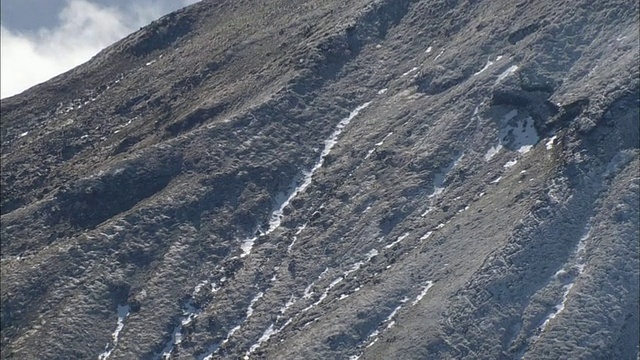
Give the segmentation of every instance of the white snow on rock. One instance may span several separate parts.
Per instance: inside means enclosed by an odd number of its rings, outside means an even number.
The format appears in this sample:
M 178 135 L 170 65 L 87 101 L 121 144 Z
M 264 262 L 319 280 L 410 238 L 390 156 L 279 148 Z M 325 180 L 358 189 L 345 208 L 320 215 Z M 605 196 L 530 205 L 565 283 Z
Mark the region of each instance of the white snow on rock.
M 345 278 L 352 273 L 358 270 L 364 265 L 373 259 L 373 257 L 377 256 L 379 253 L 376 249 L 371 249 L 367 254 L 366 260 L 362 261 L 356 262 L 351 268 L 343 273 L 343 275 Z
M 258 300 L 263 297 L 264 293 L 260 291 L 251 301 L 246 311 L 245 319 L 243 320 L 242 324 L 236 326 L 230 330 L 226 337 L 219 345 L 215 344 L 210 346 L 207 353 L 199 358 L 199 360 L 211 360 L 214 354 L 217 354 L 220 348 L 227 343 L 236 332 L 240 330 L 243 324 L 253 315 L 254 309 L 253 307 Z
M 557 137 L 557 135 L 554 135 L 547 141 L 545 145 L 547 150 L 552 150 L 554 142 Z
M 270 337 L 277 333 L 275 329 L 274 331 L 274 324 L 272 323 L 265 331 L 255 344 L 254 343 L 246 353 L 244 357 L 244 359 L 248 360 L 249 359 L 251 354 L 257 350 L 262 344 L 268 341 Z
M 385 93 L 385 91 L 386 93 L 388 89 L 386 88 L 384 88 L 380 90 L 376 93 L 379 95 L 381 95 Z
M 369 334 L 368 339 L 374 338 L 366 347 L 367 348 L 373 345 L 378 339 L 378 337 L 381 332 L 380 327 L 386 324 L 386 326 L 382 331 L 389 329 L 395 325 L 395 320 L 393 320 L 396 314 L 401 310 L 403 306 L 409 299 L 408 297 L 404 297 L 400 302 L 400 304 L 388 315 L 386 319 L 381 322 L 376 330 Z
M 317 280 L 312 282 L 305 288 L 302 299 L 309 299 L 315 293 L 312 289 L 315 284 L 315 282 L 322 279 L 326 274 L 329 270 L 329 268 L 325 268 L 325 270 L 318 276 Z
M 253 308 L 255 304 L 259 299 L 263 297 L 264 293 L 263 292 L 259 292 L 251 301 L 249 307 L 247 308 L 246 317 L 245 321 L 252 316 L 253 312 L 254 312 L 254 308 Z
M 480 74 L 486 70 L 492 65 L 494 64 L 494 62 L 489 60 L 488 60 L 484 67 L 480 70 L 478 72 L 474 73 L 474 76 L 476 76 Z
M 207 280 L 201 281 L 203 282 L 198 283 L 194 289 L 194 294 L 196 294 L 200 293 L 200 292 L 204 286 L 205 286 L 210 282 Z
M 281 315 L 286 313 L 286 312 L 291 306 L 295 304 L 296 300 L 296 297 L 292 294 L 290 298 L 279 310 L 279 312 Z
M 318 159 L 310 171 L 304 171 L 301 178 L 295 178 L 286 194 L 282 194 L 276 197 L 276 205 L 270 217 L 268 229 L 262 234 L 267 235 L 279 228 L 284 217 L 284 210 L 295 197 L 306 189 L 311 184 L 313 176 L 317 170 L 321 168 L 324 163 L 325 158 L 330 152 L 337 142 L 339 136 L 347 125 L 365 108 L 369 106 L 370 101 L 359 106 L 355 109 L 345 118 L 338 123 L 334 131 L 328 138 L 323 141 L 325 145 Z M 250 254 L 257 238 L 256 236 L 243 240 L 241 246 L 242 253 L 239 257 L 245 257 Z
M 170 359 L 171 354 L 176 346 L 174 345 L 179 345 L 182 341 L 182 331 L 183 327 L 189 324 L 199 315 L 201 311 L 195 308 L 192 303 L 189 301 L 182 306 L 183 315 L 180 319 L 180 323 L 175 327 L 170 340 L 165 346 L 158 357 L 160 359 Z M 201 289 L 203 283 L 197 285 L 195 291 L 194 289 L 194 294 Z
M 487 151 L 484 156 L 485 161 L 490 161 L 494 156 L 498 154 L 503 147 L 502 148 L 502 144 L 498 144 L 498 145 L 493 146 L 488 150 Z
M 504 57 L 501 55 L 496 57 L 495 61 L 487 60 L 487 62 L 483 68 L 474 74 L 474 76 L 476 76 L 482 73 L 488 69 L 494 64 L 502 59 Z
M 344 278 L 343 277 L 339 277 L 333 281 L 327 286 L 322 294 L 318 300 L 307 309 L 309 309 L 318 305 L 327 297 L 330 290 L 344 280 Z
M 510 141 L 512 147 L 517 151 L 522 154 L 528 153 L 538 141 L 539 137 L 535 128 L 533 119 L 530 116 L 523 119 L 520 118 L 516 118 L 517 114 L 517 110 L 513 110 L 506 115 L 503 120 L 504 125 L 500 132 L 500 139 L 504 142 Z M 512 120 L 515 118 L 515 122 Z
M 505 163 L 503 167 L 505 168 L 509 168 L 517 164 L 517 160 L 516 159 L 512 159 L 514 160 L 511 160 L 506 163 Z
M 591 229 L 589 228 L 579 241 L 565 266 L 555 273 L 552 277 L 551 282 L 557 282 L 564 283 L 563 288 L 563 294 L 558 303 L 554 306 L 553 311 L 546 316 L 544 321 L 539 327 L 540 333 L 546 330 L 550 322 L 565 310 L 570 293 L 580 275 L 583 274 L 586 263 L 586 244 L 591 236 Z M 537 340 L 538 336 L 534 336 L 533 341 Z M 577 271 L 571 271 L 575 269 Z
M 409 237 L 409 233 L 405 233 L 401 235 L 397 238 L 397 240 L 389 244 L 384 247 L 385 249 L 389 249 L 396 245 L 406 238 L 408 235 Z
M 427 293 L 429 290 L 434 284 L 432 281 L 427 281 L 426 285 L 421 292 L 412 303 L 412 306 L 414 306 L 418 304 Z
M 240 256 L 241 258 L 246 256 L 249 255 L 256 240 L 258 239 L 255 235 L 254 237 L 248 238 L 243 241 L 241 245 L 241 248 L 242 252 Z
M 125 319 L 129 316 L 130 312 L 130 305 L 118 305 L 117 309 L 118 317 L 116 328 L 112 334 L 112 345 L 113 346 L 109 347 L 109 342 L 105 347 L 104 352 L 99 355 L 99 360 L 104 360 L 108 359 L 111 355 L 112 351 L 116 348 L 119 338 L 119 333 L 123 330 L 124 326 Z
M 423 241 L 429 238 L 433 233 L 433 231 L 429 231 L 423 235 L 420 239 L 420 241 Z
M 269 222 L 269 227 L 265 233 L 267 235 L 279 228 L 281 224 L 284 214 L 283 214 L 285 207 L 289 205 L 290 201 L 309 186 L 316 171 L 321 168 L 324 163 L 325 158 L 330 152 L 337 142 L 339 136 L 347 125 L 364 109 L 370 105 L 370 101 L 359 106 L 355 109 L 345 118 L 338 123 L 334 131 L 328 138 L 323 141 L 325 145 L 320 156 L 310 171 L 303 172 L 302 182 L 296 180 L 295 183 L 300 183 L 288 192 L 288 196 L 284 196 L 281 200 L 277 201 L 276 209 L 272 213 Z
M 298 227 L 293 237 L 292 241 L 289 245 L 287 249 L 287 252 L 290 253 L 293 247 L 297 240 L 299 234 L 306 228 L 307 224 L 308 223 L 306 223 L 299 227 Z
M 425 53 L 430 53 L 432 51 L 432 47 L 430 46 L 426 49 Z
M 366 156 L 365 155 L 365 159 L 368 159 L 378 147 L 384 144 L 384 141 L 392 135 L 393 135 L 393 132 L 391 132 L 385 136 L 380 142 L 376 143 L 374 147 L 370 150 L 368 152 Z
M 413 68 L 404 73 L 400 76 L 401 78 L 406 76 L 418 70 L 418 67 L 413 67 Z
M 512 65 L 499 75 L 497 79 L 496 80 L 495 85 L 499 84 L 501 82 L 509 76 L 513 74 L 517 71 L 519 67 L 516 65 Z
M 451 170 L 457 166 L 464 155 L 460 154 L 457 158 L 455 158 L 452 162 L 439 172 L 434 175 L 434 189 L 432 193 L 427 197 L 431 198 L 441 194 L 445 191 L 444 183 L 447 177 Z
M 430 206 L 422 215 L 421 213 L 421 217 L 425 217 L 434 210 L 434 208 Z

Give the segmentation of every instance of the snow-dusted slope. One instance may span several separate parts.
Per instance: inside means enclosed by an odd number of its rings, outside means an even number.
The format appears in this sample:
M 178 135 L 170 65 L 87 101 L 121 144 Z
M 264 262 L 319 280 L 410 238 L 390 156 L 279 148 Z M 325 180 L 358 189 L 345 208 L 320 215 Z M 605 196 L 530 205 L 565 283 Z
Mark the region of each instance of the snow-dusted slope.
M 626 1 L 447 2 L 429 1 L 204 1 L 159 20 L 104 51 L 87 64 L 16 97 L 2 100 L 2 288 L 2 358 L 194 359 L 502 359 L 591 358 L 634 359 L 638 358 L 638 249 L 639 145 L 638 4 Z

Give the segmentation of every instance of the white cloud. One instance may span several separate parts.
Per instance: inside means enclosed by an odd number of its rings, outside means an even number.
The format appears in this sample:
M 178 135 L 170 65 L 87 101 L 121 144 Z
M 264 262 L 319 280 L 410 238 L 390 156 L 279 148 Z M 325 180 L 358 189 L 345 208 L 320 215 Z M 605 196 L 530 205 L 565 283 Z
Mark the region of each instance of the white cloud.
M 196 2 L 198 0 L 183 0 L 179 2 L 164 3 L 148 0 L 133 2 L 125 9 L 103 6 L 84 0 L 69 0 L 59 15 L 59 25 L 51 29 L 42 28 L 32 33 L 19 33 L 1 26 L 0 97 L 4 98 L 21 92 L 32 86 L 47 80 L 88 60 L 99 51 L 142 26 L 176 8 Z

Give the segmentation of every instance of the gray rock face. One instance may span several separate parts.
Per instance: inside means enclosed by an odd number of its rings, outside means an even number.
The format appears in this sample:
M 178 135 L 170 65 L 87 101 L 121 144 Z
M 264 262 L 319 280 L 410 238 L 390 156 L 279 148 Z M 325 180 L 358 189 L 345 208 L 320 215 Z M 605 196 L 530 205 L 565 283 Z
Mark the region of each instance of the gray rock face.
M 158 20 L 107 49 L 82 66 L 2 102 L 2 227 L 1 354 L 6 359 L 242 359 L 639 359 L 639 335 L 639 42 L 638 3 L 627 1 L 306 1 L 204 1 Z

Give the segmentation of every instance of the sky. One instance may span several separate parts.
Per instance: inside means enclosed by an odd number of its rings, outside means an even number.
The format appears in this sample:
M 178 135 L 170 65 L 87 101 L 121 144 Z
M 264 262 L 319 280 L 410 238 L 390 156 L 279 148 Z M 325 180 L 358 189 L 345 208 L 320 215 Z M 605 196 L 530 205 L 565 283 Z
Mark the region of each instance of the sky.
M 12 96 L 85 62 L 104 48 L 154 20 L 166 14 L 200 0 L 0 0 L 0 32 L 0 98 Z

